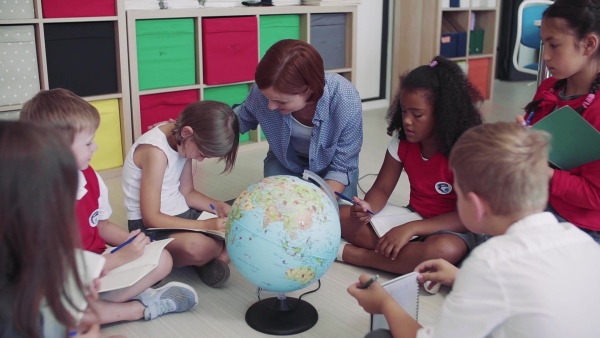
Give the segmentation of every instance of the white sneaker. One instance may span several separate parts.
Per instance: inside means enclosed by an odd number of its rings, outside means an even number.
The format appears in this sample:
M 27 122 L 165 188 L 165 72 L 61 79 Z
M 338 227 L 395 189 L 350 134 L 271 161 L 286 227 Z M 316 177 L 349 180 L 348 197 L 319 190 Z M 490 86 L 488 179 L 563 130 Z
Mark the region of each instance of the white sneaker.
M 140 301 L 145 307 L 144 314 L 144 318 L 147 320 L 151 320 L 168 313 L 177 312 L 183 312 L 189 310 L 199 303 L 197 294 L 193 288 L 186 284 L 178 282 L 170 282 L 162 287 L 155 289 L 150 288 L 131 299 Z

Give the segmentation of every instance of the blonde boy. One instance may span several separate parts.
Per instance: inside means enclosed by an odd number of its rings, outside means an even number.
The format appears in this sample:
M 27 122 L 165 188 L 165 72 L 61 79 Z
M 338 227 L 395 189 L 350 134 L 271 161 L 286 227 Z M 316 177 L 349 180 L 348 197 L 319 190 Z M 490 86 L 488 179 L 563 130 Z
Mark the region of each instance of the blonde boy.
M 347 289 L 367 312 L 385 314 L 391 330 L 372 332 L 369 337 L 493 337 L 598 337 L 596 318 L 600 310 L 600 295 L 597 291 L 597 282 L 600 278 L 600 246 L 584 233 L 570 223 L 559 223 L 552 214 L 544 212 L 548 195 L 548 135 L 542 132 L 529 130 L 515 123 L 495 123 L 475 127 L 465 132 L 453 147 L 450 157 L 450 164 L 455 176 L 455 187 L 458 197 L 458 209 L 461 220 L 471 231 L 495 236 L 476 248 L 464 262 L 460 270 L 442 259 L 426 261 L 415 269 L 421 273 L 418 280 L 453 285 L 453 289 L 444 302 L 437 324 L 433 327 L 423 328 L 406 313 L 385 291 L 379 283 L 361 291 L 355 284 Z M 365 281 L 370 277 L 362 274 L 359 281 Z
M 144 248 L 151 240 L 138 230 L 129 233 L 108 220 L 112 212 L 108 198 L 108 190 L 102 179 L 89 164 L 93 154 L 98 149 L 93 140 L 101 119 L 96 108 L 70 91 L 63 89 L 53 89 L 40 92 L 23 106 L 19 119 L 60 129 L 70 145 L 79 169 L 79 186 L 77 196 L 76 210 L 83 249 L 102 254 L 107 245 L 116 246 L 135 236 L 133 241 L 114 254 L 107 254 L 104 270 L 108 271 L 134 260 L 143 254 Z M 125 320 L 152 319 L 167 313 L 185 311 L 197 304 L 197 296 L 192 287 L 181 283 L 171 282 L 156 290 L 148 288 L 161 280 L 169 274 L 172 268 L 172 259 L 170 254 L 164 249 L 157 267 L 137 283 L 130 287 L 100 294 L 100 299 L 95 306 L 102 324 Z

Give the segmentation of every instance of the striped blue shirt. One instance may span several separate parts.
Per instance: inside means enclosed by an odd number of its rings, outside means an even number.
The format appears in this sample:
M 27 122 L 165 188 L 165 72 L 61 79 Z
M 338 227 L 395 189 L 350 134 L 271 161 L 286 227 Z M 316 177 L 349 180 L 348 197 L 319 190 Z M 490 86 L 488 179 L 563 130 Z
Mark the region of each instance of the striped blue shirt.
M 360 97 L 358 92 L 351 82 L 338 74 L 326 72 L 324 92 L 317 104 L 315 115 L 312 120 L 314 126 L 312 131 L 309 152 L 309 170 L 320 175 L 325 179 L 334 180 L 344 185 L 348 185 L 350 181 L 350 176 L 353 172 L 358 170 L 358 160 L 363 141 L 362 108 Z M 282 165 L 293 172 L 300 173 L 304 170 L 290 143 L 292 120 L 291 115 L 285 115 L 276 110 L 272 111 L 268 109 L 268 100 L 255 85 L 243 104 L 236 109 L 240 126 L 241 133 L 256 129 L 259 123 L 267 139 L 270 149 Z

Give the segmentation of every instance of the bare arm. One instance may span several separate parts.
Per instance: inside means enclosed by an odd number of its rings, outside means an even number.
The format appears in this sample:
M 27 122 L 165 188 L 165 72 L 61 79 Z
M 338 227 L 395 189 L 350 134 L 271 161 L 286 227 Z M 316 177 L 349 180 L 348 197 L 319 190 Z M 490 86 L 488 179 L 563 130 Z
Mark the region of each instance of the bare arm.
M 181 228 L 204 229 L 221 230 L 221 222 L 213 220 L 204 221 L 190 220 L 180 218 L 164 214 L 160 212 L 162 183 L 167 165 L 167 159 L 165 154 L 159 149 L 153 146 L 147 145 L 140 145 L 136 150 L 134 156 L 134 162 L 142 171 L 140 187 L 140 208 L 144 225 L 150 228 Z M 187 170 L 191 170 L 190 163 L 186 163 Z M 199 210 L 206 210 L 204 207 Z M 183 184 L 186 182 L 179 182 Z
M 100 236 L 107 244 L 112 246 L 116 246 L 124 242 L 128 237 L 129 233 L 122 228 L 108 220 L 100 220 L 97 226 Z

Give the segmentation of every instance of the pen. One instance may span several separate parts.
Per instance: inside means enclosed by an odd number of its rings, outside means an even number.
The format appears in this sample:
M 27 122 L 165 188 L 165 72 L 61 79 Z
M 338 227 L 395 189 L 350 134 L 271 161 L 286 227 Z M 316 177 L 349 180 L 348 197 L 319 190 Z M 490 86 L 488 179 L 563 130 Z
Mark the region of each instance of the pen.
M 359 205 L 359 206 L 361 205 L 357 203 L 353 201 L 353 200 L 346 196 L 336 191 L 335 193 L 338 197 L 351 203 L 354 205 Z M 374 215 L 374 214 L 371 210 L 367 210 L 368 213 L 372 215 Z
M 373 275 L 371 278 L 361 285 L 357 287 L 360 289 L 364 289 L 368 288 L 371 284 L 377 280 L 379 276 L 377 275 Z
M 217 215 L 218 218 L 219 216 L 219 215 L 214 205 L 211 203 L 210 206 L 215 215 Z
M 130 243 L 138 236 L 134 236 L 130 238 L 123 243 L 119 245 L 113 249 L 112 249 L 110 253 L 114 253 Z
M 155 238 L 156 234 L 156 232 L 153 232 L 150 237 L 150 242 L 153 242 Z
M 530 126 L 531 124 L 531 122 L 535 114 L 535 111 L 531 111 L 529 114 L 529 115 L 525 122 L 525 126 Z

